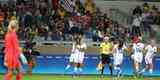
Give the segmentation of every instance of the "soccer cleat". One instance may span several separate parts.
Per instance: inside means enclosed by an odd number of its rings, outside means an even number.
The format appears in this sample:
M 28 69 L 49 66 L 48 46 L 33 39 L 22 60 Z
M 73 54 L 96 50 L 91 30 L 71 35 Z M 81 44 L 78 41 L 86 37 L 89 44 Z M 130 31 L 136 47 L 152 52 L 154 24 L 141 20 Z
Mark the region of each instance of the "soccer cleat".
M 121 70 L 117 72 L 117 76 L 118 78 L 122 77 L 122 73 Z
M 153 72 L 152 68 L 151 70 L 150 68 L 149 73 L 152 74 Z
M 66 72 L 71 66 L 69 65 L 67 65 L 65 69 Z
M 103 64 L 100 62 L 97 66 L 96 70 L 98 71 L 102 70 Z
M 16 77 L 16 80 L 22 80 L 22 74 L 20 73 L 18 73 Z

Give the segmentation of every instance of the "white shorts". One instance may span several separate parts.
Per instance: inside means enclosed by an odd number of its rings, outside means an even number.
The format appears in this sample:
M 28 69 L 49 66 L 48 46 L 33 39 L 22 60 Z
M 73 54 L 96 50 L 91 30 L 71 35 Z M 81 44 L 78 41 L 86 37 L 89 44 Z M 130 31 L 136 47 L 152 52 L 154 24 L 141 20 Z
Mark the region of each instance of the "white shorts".
M 121 65 L 123 62 L 123 54 L 115 54 L 113 55 L 114 59 L 114 65 Z
M 148 55 L 148 57 L 146 54 L 145 59 L 145 63 L 148 64 L 152 64 L 153 56 L 152 55 Z
M 75 57 L 75 54 L 73 53 L 70 55 L 69 62 L 74 62 L 75 60 L 74 61 Z
M 75 63 L 83 63 L 84 59 L 84 53 L 80 52 L 72 54 L 71 53 L 69 61 Z
M 131 58 L 135 61 L 139 63 L 142 63 L 143 59 L 143 53 L 136 53 L 132 55 Z
M 75 55 L 75 59 L 76 57 L 75 62 L 76 63 L 83 63 L 84 59 L 84 53 L 83 52 L 79 52 L 79 53 Z

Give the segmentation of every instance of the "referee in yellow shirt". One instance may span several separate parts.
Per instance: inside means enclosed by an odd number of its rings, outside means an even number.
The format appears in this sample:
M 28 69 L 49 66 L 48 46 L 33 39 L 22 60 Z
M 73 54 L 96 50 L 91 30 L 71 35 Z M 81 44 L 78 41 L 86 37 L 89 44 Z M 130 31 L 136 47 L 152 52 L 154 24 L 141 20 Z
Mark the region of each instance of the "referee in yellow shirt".
M 111 77 L 112 75 L 112 69 L 111 56 L 112 48 L 112 44 L 109 40 L 109 37 L 104 37 L 104 39 L 102 43 L 100 45 L 100 49 L 101 61 L 102 65 L 101 72 L 101 76 L 103 79 L 103 76 L 105 64 L 108 64 L 109 65 L 110 73 Z

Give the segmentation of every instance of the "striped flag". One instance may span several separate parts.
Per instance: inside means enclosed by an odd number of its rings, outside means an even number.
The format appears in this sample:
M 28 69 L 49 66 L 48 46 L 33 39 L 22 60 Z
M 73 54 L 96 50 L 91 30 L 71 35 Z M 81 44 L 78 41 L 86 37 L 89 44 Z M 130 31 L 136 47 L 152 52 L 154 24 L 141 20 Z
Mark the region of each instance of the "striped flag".
M 59 2 L 62 7 L 69 12 L 73 12 L 73 5 L 71 0 L 60 0 L 60 2 Z

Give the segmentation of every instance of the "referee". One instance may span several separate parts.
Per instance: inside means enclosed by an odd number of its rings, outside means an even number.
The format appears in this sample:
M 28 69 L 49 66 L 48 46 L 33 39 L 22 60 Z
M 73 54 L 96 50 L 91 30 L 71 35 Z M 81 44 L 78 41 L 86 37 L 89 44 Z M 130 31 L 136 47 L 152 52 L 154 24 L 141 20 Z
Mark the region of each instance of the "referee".
M 103 78 L 104 70 L 105 64 L 108 64 L 109 65 L 110 73 L 111 77 L 112 75 L 112 67 L 111 58 L 112 44 L 109 40 L 109 37 L 104 37 L 104 39 L 102 43 L 100 45 L 100 55 L 102 64 L 101 73 L 101 78 Z

